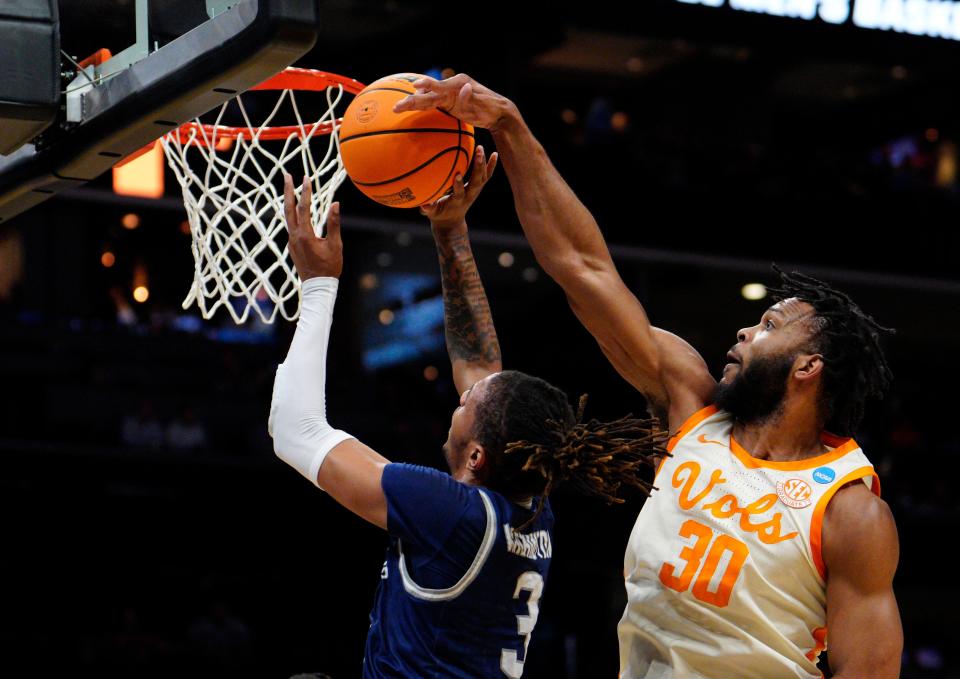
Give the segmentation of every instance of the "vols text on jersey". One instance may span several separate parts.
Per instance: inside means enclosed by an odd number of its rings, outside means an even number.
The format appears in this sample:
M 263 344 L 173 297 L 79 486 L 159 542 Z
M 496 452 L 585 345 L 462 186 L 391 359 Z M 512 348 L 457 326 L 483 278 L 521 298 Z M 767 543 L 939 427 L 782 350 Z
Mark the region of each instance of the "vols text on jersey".
M 762 543 L 773 544 L 797 537 L 797 532 L 782 533 L 782 513 L 770 511 L 777 505 L 778 494 L 772 493 L 763 495 L 755 500 L 742 506 L 737 496 L 727 493 L 716 499 L 704 502 L 701 509 L 720 519 L 739 517 L 739 526 L 743 531 L 755 533 Z M 672 482 L 673 488 L 679 488 L 678 503 L 682 509 L 689 510 L 695 507 L 702 501 L 706 500 L 714 489 L 726 483 L 722 470 L 716 469 L 712 471 L 709 479 L 698 492 L 694 492 L 700 478 L 702 469 L 697 461 L 689 461 L 680 465 L 673 474 Z

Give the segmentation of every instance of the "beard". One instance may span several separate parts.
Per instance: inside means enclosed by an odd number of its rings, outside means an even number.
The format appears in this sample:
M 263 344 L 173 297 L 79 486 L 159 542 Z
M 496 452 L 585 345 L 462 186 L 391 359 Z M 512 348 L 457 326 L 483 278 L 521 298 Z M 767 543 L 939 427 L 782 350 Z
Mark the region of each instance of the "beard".
M 780 410 L 786 393 L 788 377 L 793 365 L 793 356 L 783 355 L 772 357 L 759 357 L 751 361 L 749 368 L 743 367 L 728 384 L 719 383 L 715 393 L 715 403 L 717 407 L 730 413 L 739 423 L 750 424 L 766 421 Z

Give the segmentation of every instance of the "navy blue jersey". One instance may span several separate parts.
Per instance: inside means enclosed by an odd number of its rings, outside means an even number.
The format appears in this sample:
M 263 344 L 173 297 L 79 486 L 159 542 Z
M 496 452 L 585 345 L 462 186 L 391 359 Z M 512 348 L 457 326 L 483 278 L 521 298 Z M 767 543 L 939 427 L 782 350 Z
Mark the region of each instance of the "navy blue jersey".
M 538 608 L 552 553 L 551 535 L 554 518 L 548 504 L 535 521 L 521 532 L 516 530 L 532 516 L 538 499 L 534 498 L 531 507 L 519 506 L 494 491 L 457 482 L 449 475 L 428 468 L 404 464 L 388 464 L 383 471 L 382 486 L 388 503 L 387 524 L 390 542 L 373 608 L 366 646 L 363 675 L 366 679 L 437 677 L 521 677 L 527 647 L 538 616 Z

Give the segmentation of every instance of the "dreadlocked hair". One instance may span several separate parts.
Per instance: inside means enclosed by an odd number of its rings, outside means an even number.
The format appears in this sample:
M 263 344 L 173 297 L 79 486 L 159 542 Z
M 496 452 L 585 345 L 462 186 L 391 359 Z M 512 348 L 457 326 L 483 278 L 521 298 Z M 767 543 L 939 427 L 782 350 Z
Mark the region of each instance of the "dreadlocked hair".
M 774 264 L 773 269 L 780 277 L 782 287 L 770 289 L 775 300 L 780 301 L 793 297 L 810 304 L 815 311 L 812 351 L 823 355 L 824 373 L 821 391 L 821 406 L 826 429 L 841 436 L 852 436 L 863 418 L 867 397 L 881 398 L 889 386 L 893 377 L 880 342 L 881 334 L 893 334 L 895 330 L 882 326 L 866 313 L 846 294 L 819 280 L 798 272 L 786 273 Z
M 623 503 L 616 494 L 622 485 L 632 486 L 648 494 L 654 487 L 640 475 L 644 467 L 654 467 L 660 457 L 668 454 L 664 448 L 669 434 L 661 430 L 656 419 L 636 419 L 628 416 L 612 422 L 582 421 L 587 396 L 581 397 L 576 415 L 562 391 L 545 381 L 518 371 L 503 371 L 492 380 L 486 396 L 478 406 L 473 435 L 488 451 L 491 469 L 484 484 L 512 499 L 540 496 L 535 513 L 521 528 L 525 528 L 542 513 L 547 498 L 556 487 L 563 483 L 584 494 L 598 496 L 610 503 Z

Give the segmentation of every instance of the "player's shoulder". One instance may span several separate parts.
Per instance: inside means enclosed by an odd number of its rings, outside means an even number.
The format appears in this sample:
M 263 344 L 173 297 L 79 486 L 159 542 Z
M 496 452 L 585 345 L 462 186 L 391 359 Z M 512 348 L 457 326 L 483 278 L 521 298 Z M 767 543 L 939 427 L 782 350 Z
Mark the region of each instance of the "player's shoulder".
M 440 549 L 453 533 L 457 532 L 467 539 L 471 536 L 482 535 L 497 514 L 491 502 L 484 499 L 477 487 L 458 481 L 447 473 L 432 468 L 404 463 L 391 463 L 384 466 L 381 484 L 387 503 L 387 528 L 390 533 L 428 550 Z
M 385 466 L 384 470 L 390 470 L 390 473 L 404 476 L 417 477 L 431 480 L 435 482 L 444 483 L 448 482 L 459 483 L 450 474 L 431 467 L 415 464 L 403 462 L 391 462 Z
M 456 480 L 448 473 L 432 468 L 415 464 L 392 462 L 384 466 L 381 484 L 384 491 L 388 496 L 412 495 L 425 502 L 468 504 L 475 499 L 479 501 L 476 488 Z
M 845 485 L 837 492 L 828 505 L 825 513 L 823 534 L 824 556 L 828 571 L 836 571 L 838 566 L 853 572 L 866 567 L 881 566 L 886 563 L 894 568 L 899 556 L 899 540 L 894 516 L 888 504 L 873 492 L 861 481 L 855 481 Z
M 862 480 L 858 479 L 847 483 L 840 488 L 828 504 L 825 515 L 825 521 L 830 525 L 841 529 L 845 527 L 854 528 L 874 524 L 882 528 L 895 524 L 893 514 L 887 502 L 875 494 Z

